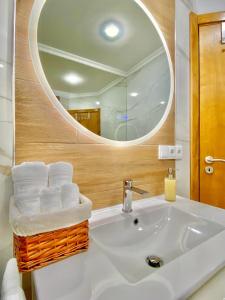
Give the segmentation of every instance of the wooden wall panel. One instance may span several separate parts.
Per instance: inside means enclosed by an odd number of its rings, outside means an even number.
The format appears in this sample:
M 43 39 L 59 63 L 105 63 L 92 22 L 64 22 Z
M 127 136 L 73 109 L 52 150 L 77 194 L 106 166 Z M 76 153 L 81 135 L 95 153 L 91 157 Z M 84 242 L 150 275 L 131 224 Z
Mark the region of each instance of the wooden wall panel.
M 47 163 L 62 160 L 71 162 L 74 166 L 74 180 L 79 184 L 81 192 L 93 200 L 95 208 L 107 207 L 122 202 L 122 180 L 129 177 L 135 180 L 137 185 L 149 191 L 151 196 L 163 193 L 163 181 L 168 167 L 174 167 L 174 161 L 158 161 L 157 156 L 157 144 L 174 144 L 174 104 L 164 125 L 157 134 L 141 145 L 129 147 L 116 147 L 97 143 L 77 129 L 75 129 L 62 117 L 49 100 L 42 88 L 36 76 L 29 52 L 28 33 L 29 16 L 34 0 L 17 0 L 16 27 L 16 122 L 16 163 L 34 160 L 42 160 Z M 145 5 L 149 8 L 155 18 L 158 22 L 167 41 L 173 62 L 174 62 L 174 41 L 175 7 L 174 0 L 144 0 Z

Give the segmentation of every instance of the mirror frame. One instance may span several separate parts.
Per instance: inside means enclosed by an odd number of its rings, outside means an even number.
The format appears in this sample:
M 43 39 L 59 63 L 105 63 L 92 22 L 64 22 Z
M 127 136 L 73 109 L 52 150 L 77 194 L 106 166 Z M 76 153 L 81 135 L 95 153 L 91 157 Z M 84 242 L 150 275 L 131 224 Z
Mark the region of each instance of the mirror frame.
M 168 103 L 165 111 L 162 118 L 154 128 L 147 134 L 137 139 L 129 141 L 121 141 L 111 140 L 104 137 L 98 135 L 92 132 L 83 126 L 71 116 L 63 106 L 58 100 L 53 92 L 52 88 L 50 86 L 43 70 L 39 54 L 37 35 L 39 19 L 44 5 L 47 0 L 35 0 L 32 9 L 29 21 L 29 44 L 32 61 L 36 74 L 44 91 L 53 105 L 61 115 L 74 129 L 79 131 L 93 140 L 98 144 L 107 144 L 113 146 L 134 146 L 142 143 L 148 140 L 156 134 L 162 127 L 167 119 L 171 109 L 173 101 L 174 95 L 174 76 L 173 65 L 167 43 L 161 30 L 158 24 L 153 16 L 149 10 L 144 4 L 141 0 L 131 0 L 141 7 L 144 12 L 148 17 L 152 23 L 156 30 L 159 35 L 164 47 L 166 53 L 169 66 L 170 74 L 170 93 Z

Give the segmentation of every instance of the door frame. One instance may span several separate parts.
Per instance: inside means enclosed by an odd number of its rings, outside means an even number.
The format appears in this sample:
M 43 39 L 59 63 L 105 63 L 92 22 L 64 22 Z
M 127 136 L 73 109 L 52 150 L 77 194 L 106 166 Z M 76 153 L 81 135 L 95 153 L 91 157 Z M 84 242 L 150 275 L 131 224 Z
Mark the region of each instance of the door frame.
M 200 201 L 200 78 L 199 55 L 199 26 L 206 24 L 218 22 L 225 21 L 225 12 L 220 12 L 216 13 L 213 13 L 197 15 L 198 14 L 192 13 L 190 15 L 190 195 L 192 200 Z

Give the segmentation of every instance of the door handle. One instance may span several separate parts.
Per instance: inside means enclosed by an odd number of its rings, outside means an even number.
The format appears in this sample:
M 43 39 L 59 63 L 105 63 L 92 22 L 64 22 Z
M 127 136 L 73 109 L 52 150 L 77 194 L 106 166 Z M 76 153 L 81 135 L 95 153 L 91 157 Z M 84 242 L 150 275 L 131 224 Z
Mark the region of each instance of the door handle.
M 207 156 L 206 158 L 205 156 L 205 162 L 209 164 L 216 162 L 221 162 L 225 163 L 225 159 L 223 159 L 215 158 L 211 156 Z

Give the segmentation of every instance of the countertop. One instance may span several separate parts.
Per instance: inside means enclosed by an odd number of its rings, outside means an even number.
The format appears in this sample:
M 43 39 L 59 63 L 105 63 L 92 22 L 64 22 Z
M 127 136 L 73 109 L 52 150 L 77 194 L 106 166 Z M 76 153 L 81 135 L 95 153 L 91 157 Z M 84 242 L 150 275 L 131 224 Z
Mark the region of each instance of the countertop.
M 225 268 L 224 268 L 214 276 L 197 291 L 188 299 L 190 300 L 225 300 Z

